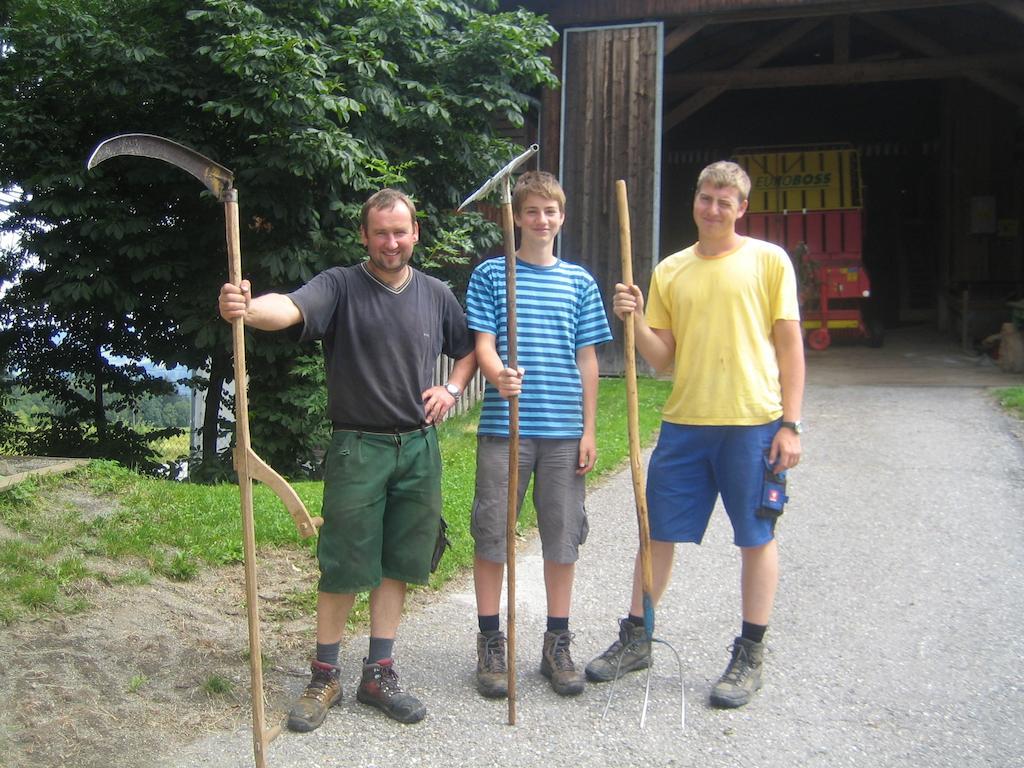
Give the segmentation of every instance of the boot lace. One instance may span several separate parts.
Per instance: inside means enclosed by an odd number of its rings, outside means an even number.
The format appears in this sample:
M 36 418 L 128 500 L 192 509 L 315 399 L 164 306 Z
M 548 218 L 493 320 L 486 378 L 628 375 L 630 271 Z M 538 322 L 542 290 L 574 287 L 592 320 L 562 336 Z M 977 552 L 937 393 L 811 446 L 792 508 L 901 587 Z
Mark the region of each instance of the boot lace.
M 620 634 L 618 639 L 611 644 L 605 652 L 601 654 L 600 658 L 610 662 L 617 661 L 620 656 L 632 649 L 638 647 L 638 641 L 632 637 L 628 628 L 620 625 Z
M 501 673 L 507 671 L 506 664 L 506 640 L 504 635 L 498 634 L 487 638 L 484 645 L 484 663 L 485 669 L 489 672 Z
M 385 695 L 390 697 L 403 693 L 399 682 L 397 673 L 392 666 L 378 666 L 374 676 L 378 682 L 381 690 Z
M 335 678 L 333 670 L 322 669 L 314 666 L 311 679 L 304 692 L 305 697 L 317 700 L 323 702 L 329 698 L 328 688 L 335 682 Z
M 743 646 L 734 644 L 730 647 L 730 651 L 733 655 L 732 659 L 727 669 L 722 678 L 722 682 L 736 685 L 740 685 L 749 672 L 752 666 L 747 649 Z
M 574 636 L 573 632 L 562 632 L 555 637 L 551 650 L 552 664 L 555 669 L 562 671 L 573 671 L 575 667 L 570 654 L 570 643 Z

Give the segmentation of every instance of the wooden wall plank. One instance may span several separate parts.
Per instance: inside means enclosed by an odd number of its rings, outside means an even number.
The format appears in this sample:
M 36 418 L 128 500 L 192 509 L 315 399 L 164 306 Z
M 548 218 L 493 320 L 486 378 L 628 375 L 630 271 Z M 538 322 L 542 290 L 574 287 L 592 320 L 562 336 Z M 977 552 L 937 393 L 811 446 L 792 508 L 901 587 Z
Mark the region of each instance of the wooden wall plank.
M 621 275 L 614 183 L 624 178 L 629 194 L 635 281 L 646 290 L 657 249 L 655 242 L 660 153 L 658 124 L 661 105 L 659 74 L 662 27 L 659 23 L 634 26 L 567 31 L 564 41 L 563 112 L 562 118 L 561 179 L 567 195 L 567 220 L 561 237 L 560 255 L 567 260 L 585 265 L 599 283 L 616 340 L 598 350 L 602 374 L 619 374 L 623 371 L 622 326 L 610 311 L 611 294 Z

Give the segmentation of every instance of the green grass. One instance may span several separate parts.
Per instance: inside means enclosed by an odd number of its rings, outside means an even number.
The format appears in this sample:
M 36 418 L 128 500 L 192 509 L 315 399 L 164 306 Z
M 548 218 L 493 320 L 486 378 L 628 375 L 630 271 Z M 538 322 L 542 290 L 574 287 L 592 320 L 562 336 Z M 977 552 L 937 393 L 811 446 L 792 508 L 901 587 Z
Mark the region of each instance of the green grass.
M 203 683 L 201 687 L 208 695 L 224 695 L 229 693 L 233 690 L 234 684 L 225 677 L 215 674 L 207 678 Z
M 239 517 L 240 503 L 237 485 L 194 485 L 139 476 L 111 462 L 96 461 L 68 475 L 31 479 L 0 493 L 0 625 L 50 613 L 74 613 L 87 607 L 80 586 L 86 580 L 132 585 L 148 584 L 155 576 L 178 580 L 192 580 L 200 570 L 243 561 Z M 473 561 L 473 544 L 468 528 L 474 489 L 477 410 L 445 422 L 438 431 L 443 459 L 442 489 L 451 545 L 429 587 L 435 590 Z M 624 383 L 620 378 L 601 380 L 598 409 L 598 463 L 587 479 L 591 484 L 628 461 Z M 271 490 L 259 483 L 254 488 L 254 513 L 257 548 L 303 548 L 313 559 L 316 540 L 302 542 L 290 516 Z M 641 378 L 639 389 L 641 435 L 648 443 L 660 423 L 660 408 L 671 386 L 668 382 Z M 311 615 L 315 611 L 316 585 L 287 597 L 281 616 Z M 321 513 L 322 482 L 296 482 L 292 485 L 313 517 Z M 83 516 L 79 500 L 84 490 L 99 498 L 99 508 Z M 521 529 L 535 525 L 535 514 L 528 495 L 520 524 Z M 366 621 L 365 596 L 357 602 L 351 621 Z
M 182 433 L 174 436 L 153 441 L 150 446 L 156 451 L 157 455 L 156 461 L 161 462 L 171 462 L 182 458 L 188 456 L 189 450 L 189 437 L 188 430 L 184 430 Z
M 128 692 L 135 693 L 148 683 L 148 678 L 142 674 L 136 674 L 138 675 L 133 675 L 129 682 L 127 689 Z
M 1005 409 L 1019 418 L 1024 419 L 1024 387 L 1014 387 L 997 390 L 996 393 L 1000 403 Z

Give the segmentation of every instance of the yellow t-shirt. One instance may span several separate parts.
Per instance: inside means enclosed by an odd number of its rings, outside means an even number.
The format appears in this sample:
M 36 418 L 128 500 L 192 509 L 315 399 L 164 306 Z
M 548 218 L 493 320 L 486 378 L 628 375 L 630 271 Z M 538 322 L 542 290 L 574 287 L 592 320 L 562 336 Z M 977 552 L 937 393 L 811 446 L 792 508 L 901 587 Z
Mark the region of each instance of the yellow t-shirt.
M 783 415 L 778 365 L 772 334 L 775 320 L 800 320 L 795 273 L 788 255 L 778 246 L 748 237 L 736 250 L 712 259 L 700 259 L 692 246 L 661 261 L 654 269 L 645 314 L 651 328 L 671 330 L 675 341 L 673 388 L 663 408 L 663 419 L 672 423 L 694 425 L 754 425 L 767 423 Z

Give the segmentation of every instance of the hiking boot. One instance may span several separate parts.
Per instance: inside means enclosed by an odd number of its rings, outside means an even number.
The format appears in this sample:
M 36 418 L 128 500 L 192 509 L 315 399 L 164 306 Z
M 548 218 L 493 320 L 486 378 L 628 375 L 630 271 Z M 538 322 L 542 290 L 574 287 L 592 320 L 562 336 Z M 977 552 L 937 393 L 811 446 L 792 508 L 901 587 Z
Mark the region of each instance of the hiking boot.
M 377 707 L 390 717 L 402 723 L 410 724 L 422 720 L 426 713 L 426 707 L 416 697 L 402 690 L 393 663 L 393 659 L 383 659 L 372 663 L 364 659 L 364 663 L 361 682 L 357 691 L 357 700 L 362 703 Z
M 312 677 L 303 694 L 295 703 L 289 713 L 287 723 L 288 729 L 299 732 L 311 732 L 322 724 L 330 708 L 342 699 L 342 689 L 337 668 L 329 664 L 314 660 L 311 665 Z
M 477 633 L 477 661 L 476 684 L 480 694 L 488 698 L 503 698 L 508 696 L 506 654 L 506 637 L 501 631 L 486 633 Z
M 574 635 L 567 630 L 562 631 L 547 631 L 544 636 L 540 673 L 550 680 L 553 690 L 560 695 L 576 695 L 582 692 L 585 686 L 585 679 L 583 674 L 576 669 L 570 654 L 570 643 Z
M 591 661 L 586 667 L 586 677 L 593 682 L 606 682 L 614 680 L 625 673 L 649 667 L 651 663 L 651 644 L 643 626 L 637 627 L 627 619 L 621 619 L 619 637 L 605 652 Z
M 737 636 L 731 648 L 732 658 L 725 672 L 711 691 L 710 698 L 711 705 L 722 708 L 736 708 L 746 705 L 754 693 L 761 688 L 764 645 Z

